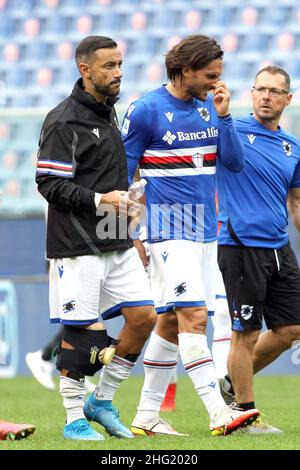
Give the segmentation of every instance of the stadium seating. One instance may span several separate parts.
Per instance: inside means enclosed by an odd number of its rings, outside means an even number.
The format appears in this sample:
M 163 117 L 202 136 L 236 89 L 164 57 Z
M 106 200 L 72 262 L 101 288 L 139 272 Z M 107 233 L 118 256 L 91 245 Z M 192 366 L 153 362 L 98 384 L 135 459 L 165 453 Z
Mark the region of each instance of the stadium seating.
M 33 155 L 36 151 L 40 127 L 47 110 L 55 105 L 69 94 L 79 75 L 74 62 L 74 50 L 80 39 L 90 34 L 109 35 L 118 41 L 124 56 L 123 77 L 119 107 L 122 113 L 129 102 L 165 81 L 164 54 L 185 35 L 199 33 L 212 35 L 220 42 L 224 51 L 224 78 L 230 88 L 233 100 L 241 100 L 247 105 L 254 74 L 264 63 L 276 63 L 286 68 L 290 74 L 295 92 L 294 100 L 300 103 L 300 8 L 298 0 L 275 0 L 270 9 L 270 0 L 221 0 L 100 0 L 7 0 L 0 3 L 0 163 L 1 167 L 0 188 L 4 188 L 12 203 L 5 200 L 0 210 L 0 215 L 9 211 L 16 213 L 42 211 L 43 204 L 35 193 Z M 18 109 L 38 107 L 44 110 L 24 113 Z M 11 114 L 10 108 L 19 108 Z

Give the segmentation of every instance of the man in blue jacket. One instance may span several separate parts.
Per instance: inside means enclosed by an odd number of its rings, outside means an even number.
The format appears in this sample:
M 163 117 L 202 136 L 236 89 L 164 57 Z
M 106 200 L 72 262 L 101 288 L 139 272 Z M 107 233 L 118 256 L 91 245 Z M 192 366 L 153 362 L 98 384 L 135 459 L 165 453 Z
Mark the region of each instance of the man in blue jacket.
M 279 125 L 280 118 L 285 107 L 290 104 L 292 96 L 290 92 L 290 76 L 282 69 L 275 66 L 268 66 L 258 72 L 252 90 L 253 114 L 236 122 L 236 129 L 243 142 L 246 154 L 246 163 L 244 169 L 237 175 L 227 170 L 221 162 L 218 177 L 218 187 L 221 228 L 219 236 L 218 262 L 223 275 L 232 322 L 232 340 L 228 363 L 229 373 L 239 407 L 244 410 L 255 408 L 253 390 L 253 373 L 263 368 L 291 346 L 293 341 L 300 338 L 300 274 L 296 258 L 289 244 L 287 229 L 288 221 L 287 199 L 289 194 L 295 226 L 300 229 L 300 142 L 298 138 L 285 132 Z M 279 430 L 256 421 L 247 431 L 252 432 L 280 432 Z M 259 336 L 263 320 L 265 321 L 268 331 Z

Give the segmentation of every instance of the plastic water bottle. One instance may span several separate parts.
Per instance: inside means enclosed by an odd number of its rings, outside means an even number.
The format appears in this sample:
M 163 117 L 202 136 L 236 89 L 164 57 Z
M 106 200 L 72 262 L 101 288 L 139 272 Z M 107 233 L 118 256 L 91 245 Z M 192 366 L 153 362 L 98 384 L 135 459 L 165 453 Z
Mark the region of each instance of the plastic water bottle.
M 141 179 L 140 181 L 135 182 L 131 185 L 130 186 L 128 190 L 128 199 L 132 200 L 133 201 L 137 201 L 143 196 L 147 182 L 145 179 Z

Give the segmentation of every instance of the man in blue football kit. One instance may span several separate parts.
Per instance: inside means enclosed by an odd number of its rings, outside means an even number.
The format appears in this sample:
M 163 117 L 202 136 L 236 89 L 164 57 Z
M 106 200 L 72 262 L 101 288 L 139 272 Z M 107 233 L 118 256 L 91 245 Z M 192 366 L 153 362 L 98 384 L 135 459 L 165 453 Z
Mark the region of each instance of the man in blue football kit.
M 278 124 L 284 108 L 291 102 L 290 78 L 284 70 L 274 66 L 268 66 L 257 73 L 254 86 L 252 90 L 253 114 L 236 122 L 236 129 L 244 144 L 246 155 L 246 166 L 237 176 L 222 166 L 218 179 L 218 187 L 221 228 L 219 236 L 218 260 L 225 284 L 230 312 L 232 319 L 232 340 L 228 363 L 228 368 L 238 405 L 245 410 L 254 408 L 253 381 L 253 374 L 267 365 L 292 345 L 293 341 L 300 338 L 300 274 L 296 258 L 289 244 L 287 229 L 288 222 L 287 199 L 289 194 L 294 221 L 300 229 L 300 141 L 294 136 L 286 133 Z M 251 432 L 281 432 L 270 426 L 261 426 L 258 420 L 255 426 L 248 427 Z M 263 318 L 269 331 L 260 335 Z
M 213 435 L 228 434 L 257 415 L 259 410 L 251 410 L 248 415 L 227 407 L 220 394 L 217 378 L 205 333 L 208 313 L 214 311 L 215 290 L 217 222 L 215 198 L 216 184 L 216 168 L 220 160 L 229 171 L 238 172 L 243 168 L 243 147 L 233 125 L 229 112 L 230 95 L 224 83 L 220 81 L 223 52 L 215 40 L 204 35 L 194 35 L 183 40 L 166 54 L 166 65 L 169 82 L 131 104 L 124 119 L 122 133 L 127 156 L 130 183 L 139 164 L 141 177 L 147 180 L 146 195 L 151 284 L 157 311 L 164 314 L 159 316 L 158 325 L 151 337 L 144 357 L 145 381 L 137 414 L 132 425 L 132 433 L 142 435 L 162 434 L 179 435 L 159 414 L 161 404 L 177 361 L 178 350 L 183 364 L 206 408 L 210 417 L 210 428 Z

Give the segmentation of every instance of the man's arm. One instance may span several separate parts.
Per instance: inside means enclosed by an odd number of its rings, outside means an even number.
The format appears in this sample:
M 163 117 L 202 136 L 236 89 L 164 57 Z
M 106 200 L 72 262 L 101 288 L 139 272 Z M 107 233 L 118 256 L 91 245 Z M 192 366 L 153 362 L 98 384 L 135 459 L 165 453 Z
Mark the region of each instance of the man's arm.
M 48 124 L 46 120 L 42 130 L 39 145 L 38 159 L 37 163 L 36 180 L 39 191 L 49 204 L 55 204 L 62 209 L 75 208 L 82 209 L 95 208 L 95 192 L 85 188 L 74 182 L 76 160 L 75 162 L 75 155 L 78 138 L 75 131 L 67 128 L 67 126 L 60 126 L 54 123 Z
M 299 232 L 300 232 L 300 188 L 291 188 L 289 192 L 288 201 L 288 206 L 292 221 Z
M 139 162 L 143 155 L 146 148 L 147 148 L 150 141 L 151 127 L 151 114 L 143 102 L 137 102 L 130 105 L 124 118 L 121 133 L 126 152 L 128 168 L 128 181 L 131 185 L 139 163 Z
M 137 176 L 139 162 L 143 155 L 150 141 L 150 136 L 151 128 L 150 124 L 151 120 L 150 111 L 147 112 L 145 105 L 142 102 L 131 104 L 124 118 L 121 133 L 127 156 L 128 172 L 128 181 L 130 185 Z M 133 241 L 145 268 L 147 266 L 148 262 L 145 248 L 142 242 L 137 238 Z
M 235 173 L 239 172 L 244 169 L 245 163 L 245 152 L 243 144 L 234 126 L 233 121 L 230 115 L 224 118 L 219 118 L 219 125 L 218 148 L 218 155 L 223 165 L 228 169 Z
M 67 127 L 61 128 L 53 124 L 44 127 L 40 137 L 36 178 L 38 189 L 42 196 L 46 199 L 48 203 L 56 205 L 62 209 L 82 209 L 95 211 L 99 204 L 103 204 L 112 205 L 117 212 L 120 212 L 120 205 L 125 206 L 125 212 L 131 201 L 124 203 L 124 192 L 116 190 L 105 194 L 101 194 L 86 188 L 74 182 L 75 169 L 75 155 L 77 140 L 77 135 L 75 131 L 70 131 Z
M 234 172 L 239 172 L 244 168 L 245 162 L 245 157 L 243 144 L 234 126 L 229 110 L 230 94 L 224 82 L 218 81 L 213 92 L 213 100 L 215 108 L 219 118 L 218 154 L 219 157 L 225 167 Z

